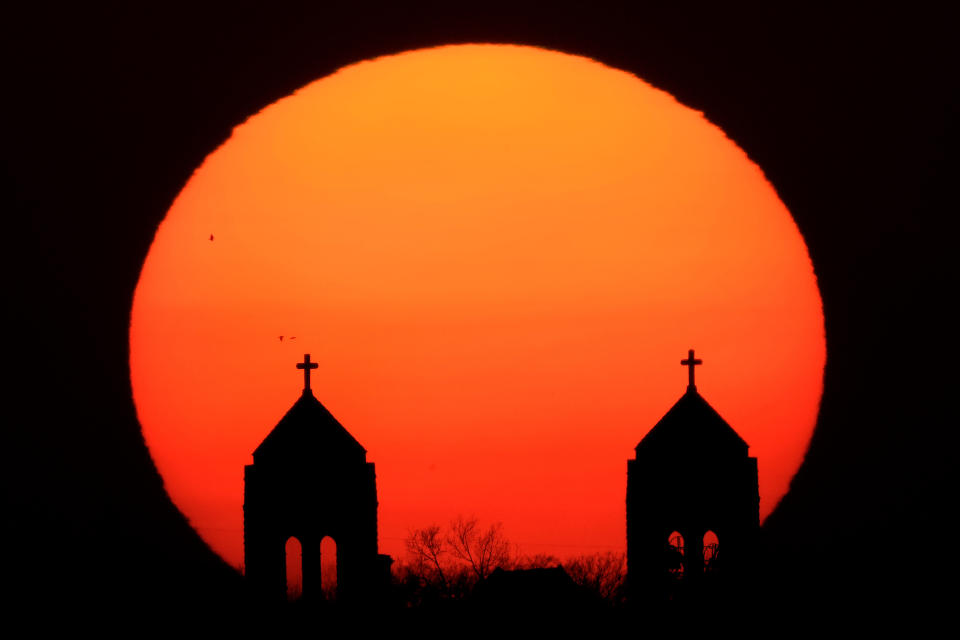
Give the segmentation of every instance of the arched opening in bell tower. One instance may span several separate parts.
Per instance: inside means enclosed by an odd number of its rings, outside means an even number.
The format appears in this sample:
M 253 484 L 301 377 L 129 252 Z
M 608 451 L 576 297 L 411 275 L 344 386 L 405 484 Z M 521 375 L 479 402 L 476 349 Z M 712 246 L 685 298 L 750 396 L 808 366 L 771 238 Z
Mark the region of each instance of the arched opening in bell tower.
M 704 571 L 708 573 L 716 569 L 718 557 L 719 545 L 719 540 L 717 535 L 713 530 L 708 530 L 703 537 L 703 551 Z
M 338 568 L 337 557 L 337 545 L 334 539 L 329 536 L 325 536 L 321 542 L 321 587 L 324 599 L 329 600 L 336 600 L 338 580 L 337 572 Z
M 684 572 L 684 541 L 683 537 L 678 531 L 674 531 L 668 536 L 666 552 L 666 565 L 669 572 L 672 577 L 681 578 Z
M 287 539 L 285 545 L 286 589 L 287 599 L 291 601 L 299 599 L 302 594 L 302 544 L 296 537 L 292 536 Z

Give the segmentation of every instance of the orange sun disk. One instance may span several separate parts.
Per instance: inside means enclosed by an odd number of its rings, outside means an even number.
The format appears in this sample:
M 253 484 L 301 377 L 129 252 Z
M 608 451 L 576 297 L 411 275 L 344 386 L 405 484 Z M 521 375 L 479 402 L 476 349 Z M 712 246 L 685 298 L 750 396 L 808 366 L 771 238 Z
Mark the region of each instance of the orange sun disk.
M 677 364 L 692 346 L 705 363 L 696 372 L 699 391 L 747 441 L 758 460 L 762 518 L 771 512 L 802 461 L 817 415 L 826 353 L 820 296 L 806 247 L 793 219 L 761 171 L 716 125 L 638 78 L 585 58 L 526 46 L 466 45 L 415 51 L 356 64 L 311 84 L 251 117 L 194 172 L 157 231 L 136 289 L 130 328 L 132 387 L 143 434 L 170 496 L 210 547 L 235 566 L 242 562 L 242 474 L 253 450 L 299 396 L 302 374 L 293 367 L 309 351 L 321 367 L 312 373 L 315 394 L 362 444 L 377 467 L 381 550 L 401 558 L 407 531 L 465 514 L 504 524 L 504 533 L 525 552 L 564 556 L 625 548 L 625 469 L 633 447 L 685 390 L 687 372 Z

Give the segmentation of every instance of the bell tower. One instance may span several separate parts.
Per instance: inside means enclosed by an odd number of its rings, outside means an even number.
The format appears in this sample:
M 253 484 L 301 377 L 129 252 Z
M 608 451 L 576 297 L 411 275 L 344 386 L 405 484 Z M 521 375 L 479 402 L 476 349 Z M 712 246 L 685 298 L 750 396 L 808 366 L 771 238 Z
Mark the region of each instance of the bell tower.
M 299 541 L 302 551 L 302 593 L 304 598 L 317 598 L 321 592 L 321 541 L 328 536 L 336 542 L 337 599 L 358 600 L 371 595 L 389 575 L 390 557 L 378 554 L 377 514 L 378 504 L 374 463 L 366 461 L 366 450 L 315 397 L 310 385 L 310 373 L 318 366 L 307 353 L 297 367 L 303 370 L 304 386 L 299 398 L 253 453 L 253 463 L 244 468 L 244 543 L 246 576 L 255 589 L 268 598 L 283 599 L 286 593 L 286 570 L 285 543 L 293 536 Z
M 642 599 L 662 597 L 677 590 L 694 588 L 706 581 L 728 580 L 746 570 L 756 545 L 759 528 L 759 501 L 757 459 L 749 456 L 747 444 L 698 392 L 695 383 L 695 367 L 702 364 L 691 349 L 681 364 L 688 367 L 688 385 L 685 393 L 636 446 L 636 458 L 627 462 L 627 547 L 628 583 L 632 597 Z

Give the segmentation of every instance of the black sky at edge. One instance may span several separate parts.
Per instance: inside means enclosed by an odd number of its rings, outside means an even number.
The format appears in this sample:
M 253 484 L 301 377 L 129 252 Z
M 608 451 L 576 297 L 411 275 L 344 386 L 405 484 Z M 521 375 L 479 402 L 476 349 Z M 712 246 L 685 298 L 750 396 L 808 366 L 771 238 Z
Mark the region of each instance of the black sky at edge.
M 142 442 L 130 395 L 127 334 L 132 293 L 156 226 L 194 168 L 251 113 L 347 63 L 414 48 L 461 42 L 504 42 L 535 45 L 588 56 L 638 75 L 715 122 L 761 166 L 801 228 L 813 260 L 825 309 L 828 357 L 820 419 L 806 460 L 785 499 L 763 527 L 772 562 L 782 562 L 783 583 L 807 592 L 810 607 L 862 594 L 899 603 L 920 585 L 921 601 L 936 599 L 923 588 L 954 559 L 929 539 L 946 538 L 956 457 L 953 376 L 957 323 L 949 305 L 957 290 L 951 259 L 957 209 L 950 161 L 957 124 L 956 60 L 950 19 L 931 10 L 811 10 L 804 4 L 753 9 L 675 7 L 638 3 L 551 3 L 549 11 L 532 3 L 270 4 L 240 2 L 199 8 L 175 2 L 149 9 L 124 5 L 13 7 L 3 25 L 3 171 L 9 372 L 3 490 L 7 517 L 5 549 L 17 549 L 5 578 L 28 600 L 40 592 L 55 600 L 121 591 L 175 605 L 236 590 L 235 576 L 204 546 L 169 502 Z

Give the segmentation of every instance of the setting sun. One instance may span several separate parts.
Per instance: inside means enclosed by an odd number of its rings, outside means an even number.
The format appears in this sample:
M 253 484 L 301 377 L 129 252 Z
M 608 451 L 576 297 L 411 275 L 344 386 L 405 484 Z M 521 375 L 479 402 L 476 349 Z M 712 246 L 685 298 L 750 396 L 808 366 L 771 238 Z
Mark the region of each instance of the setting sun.
M 414 51 L 355 64 L 309 85 L 254 114 L 199 166 L 166 214 L 143 266 L 130 318 L 130 366 L 134 397 L 145 440 L 171 498 L 207 543 L 235 567 L 243 559 L 243 470 L 252 452 L 300 395 L 303 374 L 294 367 L 308 352 L 320 367 L 312 372 L 313 393 L 365 448 L 378 476 L 380 549 L 399 558 L 409 529 L 466 515 L 503 523 L 503 532 L 525 553 L 574 554 L 625 549 L 626 463 L 637 443 L 686 390 L 687 370 L 679 365 L 691 347 L 704 362 L 695 372 L 699 392 L 745 440 L 758 460 L 762 519 L 777 505 L 802 460 L 817 417 L 826 353 L 821 302 L 810 258 L 796 224 L 759 167 L 703 115 L 634 76 L 583 57 L 518 45 L 461 45 Z

